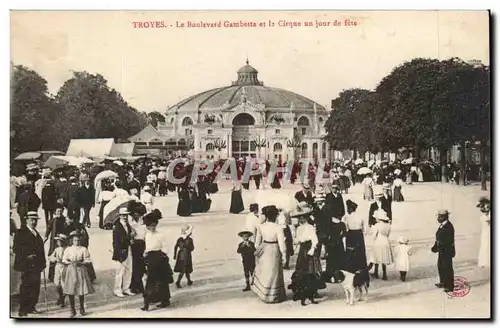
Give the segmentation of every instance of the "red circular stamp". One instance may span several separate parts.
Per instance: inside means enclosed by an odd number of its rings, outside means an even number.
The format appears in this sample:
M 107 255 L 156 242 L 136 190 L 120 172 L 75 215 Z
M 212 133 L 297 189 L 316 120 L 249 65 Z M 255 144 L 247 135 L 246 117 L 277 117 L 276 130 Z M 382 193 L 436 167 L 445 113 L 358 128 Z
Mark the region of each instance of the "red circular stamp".
M 451 297 L 464 297 L 469 294 L 471 288 L 470 285 L 465 277 L 459 276 L 455 276 L 454 279 L 454 290 L 451 292 L 447 292 L 446 294 Z

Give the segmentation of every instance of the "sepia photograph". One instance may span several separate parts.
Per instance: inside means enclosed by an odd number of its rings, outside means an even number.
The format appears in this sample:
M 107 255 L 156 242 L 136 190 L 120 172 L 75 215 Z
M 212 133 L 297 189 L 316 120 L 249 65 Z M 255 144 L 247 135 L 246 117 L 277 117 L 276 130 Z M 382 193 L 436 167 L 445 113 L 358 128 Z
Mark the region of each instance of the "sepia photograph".
M 10 319 L 118 319 L 122 318 L 207 319 L 491 319 L 490 247 L 492 159 L 490 45 L 491 14 L 488 10 L 352 11 L 84 11 L 10 10 Z

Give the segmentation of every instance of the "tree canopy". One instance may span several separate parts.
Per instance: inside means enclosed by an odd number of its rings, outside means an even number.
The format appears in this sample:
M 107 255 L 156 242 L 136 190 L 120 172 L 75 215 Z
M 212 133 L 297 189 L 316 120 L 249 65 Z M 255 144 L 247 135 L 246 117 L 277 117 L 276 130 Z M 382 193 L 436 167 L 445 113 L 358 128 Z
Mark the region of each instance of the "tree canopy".
M 487 143 L 490 137 L 490 100 L 489 67 L 470 65 L 457 58 L 441 61 L 434 59 L 417 58 L 394 68 L 391 73 L 384 77 L 373 91 L 358 89 L 343 90 L 332 102 L 332 111 L 326 123 L 327 137 L 335 149 L 344 150 L 351 149 L 377 151 L 395 151 L 402 147 L 414 149 L 436 147 L 440 149 L 447 149 L 462 142 L 476 140 Z
M 71 138 L 106 138 L 125 139 L 135 134 L 145 127 L 146 121 L 145 117 L 135 109 L 128 105 L 119 92 L 109 87 L 106 80 L 102 75 L 85 72 L 74 72 L 72 77 L 65 82 L 53 98 L 48 94 L 47 81 L 34 71 L 22 66 L 13 66 L 11 77 L 11 137 L 12 153 L 18 153 L 28 151 L 55 149 L 65 151 Z

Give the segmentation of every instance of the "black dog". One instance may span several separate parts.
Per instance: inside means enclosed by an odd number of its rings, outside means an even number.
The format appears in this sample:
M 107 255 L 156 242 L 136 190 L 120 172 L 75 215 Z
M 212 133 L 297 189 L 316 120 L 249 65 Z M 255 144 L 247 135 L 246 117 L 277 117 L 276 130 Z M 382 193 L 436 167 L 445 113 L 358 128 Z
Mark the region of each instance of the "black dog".
M 295 271 L 292 275 L 291 280 L 291 284 L 287 287 L 293 291 L 293 301 L 301 300 L 301 305 L 304 306 L 306 305 L 306 299 L 310 300 L 312 304 L 318 304 L 314 299 L 317 292 L 320 286 L 320 276 L 310 273 L 304 273 Z

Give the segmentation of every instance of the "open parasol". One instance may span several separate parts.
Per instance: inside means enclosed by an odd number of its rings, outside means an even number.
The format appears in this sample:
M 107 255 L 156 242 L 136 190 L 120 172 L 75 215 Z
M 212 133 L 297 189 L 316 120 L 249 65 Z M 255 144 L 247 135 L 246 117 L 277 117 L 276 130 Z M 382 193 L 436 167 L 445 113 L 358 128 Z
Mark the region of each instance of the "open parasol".
M 371 171 L 368 167 L 363 167 L 361 168 L 357 171 L 358 176 L 359 175 L 363 175 L 372 173 L 372 169 Z
M 117 197 L 113 199 L 107 204 L 105 206 L 103 212 L 103 224 L 106 225 L 113 224 L 114 222 L 118 217 L 118 213 L 121 207 L 122 208 L 127 208 L 128 204 L 135 201 L 135 198 L 134 198 L 130 196 L 123 196 L 121 197 Z
M 255 203 L 258 204 L 260 209 L 266 206 L 274 205 L 279 209 L 281 209 L 286 212 L 289 212 L 296 209 L 297 205 L 297 202 L 293 195 L 288 193 L 285 191 L 278 191 L 275 189 L 259 189 L 255 198 Z
M 359 165 L 363 163 L 363 159 L 359 158 L 355 160 L 354 163 L 355 165 Z
M 14 160 L 18 161 L 33 160 L 38 159 L 41 155 L 41 153 L 35 152 L 26 152 L 17 156 Z
M 48 167 L 54 170 L 58 168 L 61 168 L 69 166 L 80 166 L 80 165 L 93 163 L 94 162 L 90 159 L 85 157 L 65 156 L 51 156 L 47 161 L 45 164 L 45 167 Z

